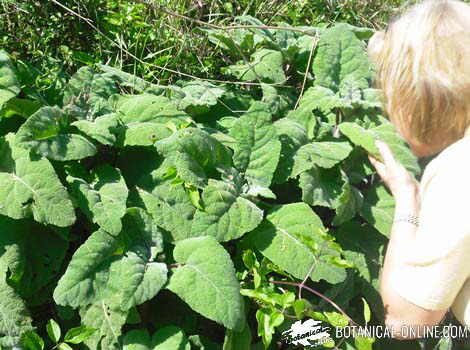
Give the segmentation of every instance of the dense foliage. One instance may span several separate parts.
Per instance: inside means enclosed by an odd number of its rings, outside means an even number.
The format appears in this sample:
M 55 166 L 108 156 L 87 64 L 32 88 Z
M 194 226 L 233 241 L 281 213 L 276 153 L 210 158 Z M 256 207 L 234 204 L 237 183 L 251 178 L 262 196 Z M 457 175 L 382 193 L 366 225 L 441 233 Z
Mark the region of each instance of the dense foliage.
M 289 30 L 262 29 L 206 30 L 207 37 L 235 62 L 221 71 L 239 82 L 225 83 L 203 80 L 181 81 L 169 86 L 157 85 L 103 64 L 82 66 L 68 81 L 39 92 L 30 86 L 37 72 L 28 64 L 0 52 L 0 272 L 0 344 L 6 348 L 40 349 L 45 346 L 69 349 L 70 345 L 93 349 L 281 349 L 281 336 L 297 319 L 312 318 L 334 325 L 381 323 L 384 314 L 377 289 L 379 272 L 394 210 L 394 199 L 375 177 L 366 152 L 379 156 L 373 140 L 381 139 L 389 145 L 397 159 L 413 174 L 421 172 L 418 162 L 389 121 L 381 115 L 378 90 L 371 88 L 372 68 L 364 50 L 372 31 L 339 23 L 331 28 L 293 27 Z M 334 339 L 341 349 L 370 349 L 379 342 L 372 338 Z M 262 25 L 257 19 L 247 16 L 238 18 L 240 23 Z
M 175 71 L 212 79 L 220 73 L 219 67 L 231 57 L 223 55 L 206 41 L 206 37 L 193 20 L 198 20 L 217 25 L 229 25 L 237 15 L 252 15 L 270 25 L 283 21 L 295 25 L 308 25 L 315 26 L 321 23 L 327 24 L 341 21 L 360 26 L 383 28 L 388 18 L 405 1 L 401 0 L 367 0 L 363 1 L 349 0 L 298 0 L 294 1 L 274 0 L 155 0 L 149 1 L 135 0 L 62 0 L 58 1 L 0 0 L 0 46 L 12 55 L 35 65 L 41 72 L 41 78 L 36 82 L 40 87 L 48 84 L 63 72 L 73 73 L 84 64 L 100 62 L 109 64 L 153 82 L 172 83 L 179 78 Z M 93 28 L 91 22 L 100 32 Z

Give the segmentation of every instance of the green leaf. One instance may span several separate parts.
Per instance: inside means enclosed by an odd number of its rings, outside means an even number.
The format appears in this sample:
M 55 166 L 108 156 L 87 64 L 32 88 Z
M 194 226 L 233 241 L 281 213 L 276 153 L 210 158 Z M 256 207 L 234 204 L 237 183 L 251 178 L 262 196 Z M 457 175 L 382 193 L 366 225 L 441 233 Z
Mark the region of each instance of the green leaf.
M 363 148 L 372 155 L 379 160 L 383 162 L 383 160 L 380 154 L 379 150 L 375 144 L 376 138 L 377 135 L 365 129 L 358 124 L 353 122 L 344 122 L 339 125 L 339 130 L 345 135 L 349 138 L 352 143 Z
M 176 167 L 178 175 L 182 180 L 199 188 L 204 188 L 207 183 L 207 179 L 210 175 L 215 173 L 217 168 L 231 167 L 232 162 L 230 152 L 223 144 L 206 132 L 197 128 L 191 127 L 176 131 L 172 136 L 158 142 L 155 145 L 160 153 L 168 158 L 169 161 Z
M 61 335 L 61 331 L 60 327 L 57 322 L 53 319 L 50 319 L 46 326 L 46 330 L 49 337 L 53 342 L 55 344 L 57 344 L 59 342 Z
M 451 337 L 447 336 L 449 337 L 441 337 L 437 345 L 439 346 L 438 350 L 451 350 L 453 346 L 453 342 Z
M 33 114 L 42 107 L 42 104 L 34 100 L 25 99 L 21 98 L 13 97 L 6 102 L 3 107 L 4 112 L 6 117 L 9 117 L 13 115 L 19 115 L 25 118 L 29 118 Z
M 203 336 L 197 335 L 192 335 L 188 337 L 189 341 L 191 344 L 192 348 L 194 347 L 198 350 L 221 350 L 221 346 L 220 345 L 215 343 Z
M 207 236 L 188 239 L 178 242 L 173 252 L 174 259 L 183 265 L 175 269 L 167 288 L 179 296 L 195 311 L 210 319 L 222 324 L 227 328 L 235 330 L 242 330 L 244 326 L 244 306 L 240 291 L 239 283 L 235 276 L 235 270 L 229 254 L 225 250 L 213 237 Z
M 329 142 L 325 141 L 326 142 L 314 142 L 304 145 L 298 149 L 294 157 L 294 164 L 292 173 L 292 177 L 295 177 L 304 171 L 309 170 L 315 166 L 318 166 L 324 168 L 331 168 L 341 162 L 349 156 L 353 149 L 348 142 L 342 141 Z
M 385 186 L 381 184 L 379 185 L 374 185 L 367 190 L 361 212 L 362 217 L 365 219 L 380 232 L 384 235 L 388 237 L 390 234 L 392 227 L 395 208 L 395 201 L 393 196 L 389 194 Z
M 245 173 L 245 177 L 250 185 L 254 187 L 258 186 L 260 187 L 269 188 L 280 158 L 281 144 L 271 120 L 271 116 L 266 105 L 260 102 L 254 102 L 248 111 L 240 117 L 230 131 L 231 135 L 238 141 L 233 158 L 236 168 Z
M 154 297 L 166 282 L 167 269 L 165 264 L 152 262 L 162 242 L 160 233 L 152 221 L 142 209 L 130 208 L 123 220 L 123 231 L 117 236 L 113 236 L 101 229 L 93 233 L 75 252 L 66 271 L 59 281 L 54 293 L 54 299 L 58 305 L 68 305 L 74 308 L 104 301 L 112 308 L 116 304 L 125 311 Z
M 178 126 L 183 123 L 187 123 L 190 118 L 186 113 L 178 110 L 176 103 L 163 96 L 158 96 L 151 94 L 143 94 L 133 96 L 125 100 L 119 107 L 117 111 L 118 116 L 124 124 L 148 122 L 162 124 L 166 124 L 171 122 Z
M 376 338 L 359 336 L 354 338 L 354 343 L 355 345 L 357 350 L 372 350 L 373 348 L 372 346 L 375 341 L 375 339 Z
M 126 146 L 148 146 L 152 145 L 157 141 L 161 140 L 173 134 L 172 128 L 179 128 L 191 121 L 190 117 L 184 112 L 178 110 L 177 105 L 172 101 L 165 97 L 148 94 L 143 94 L 130 97 L 119 106 L 117 113 L 118 117 L 125 126 L 119 130 L 120 136 L 119 144 Z
M 192 225 L 191 236 L 198 236 L 209 235 L 214 237 L 218 241 L 226 241 L 239 238 L 244 234 L 256 228 L 263 218 L 263 212 L 252 202 L 244 198 L 240 197 L 241 188 L 235 184 L 213 180 L 209 180 L 209 184 L 204 190 L 202 194 L 203 203 L 205 204 L 204 210 L 198 210 L 195 214 Z
M 250 350 L 251 348 L 252 336 L 250 328 L 247 323 L 244 328 L 241 332 L 237 332 L 229 329 L 226 330 L 223 346 L 223 350 Z
M 96 118 L 94 121 L 84 120 L 80 120 L 76 121 L 71 124 L 76 127 L 81 131 L 88 136 L 101 143 L 105 145 L 113 145 L 116 141 L 116 135 L 112 132 L 118 127 L 118 122 L 117 118 L 115 114 L 108 114 Z
M 83 342 L 87 340 L 97 329 L 88 327 L 83 325 L 77 327 L 69 329 L 65 335 L 64 339 L 64 343 L 65 342 L 73 344 L 78 344 Z
M 196 209 L 189 197 L 182 184 L 172 184 L 172 179 L 167 176 L 169 171 L 175 170 L 169 161 L 165 160 L 158 169 L 154 171 L 138 184 L 137 191 L 145 207 L 155 220 L 155 223 L 170 233 L 172 240 L 177 241 L 191 237 L 191 227 Z
M 128 331 L 125 335 L 123 339 L 123 350 L 150 350 L 151 340 L 150 334 L 148 333 L 147 329 L 135 329 Z
M 9 134 L 5 137 L 0 139 L 0 214 L 18 219 L 33 216 L 35 220 L 41 223 L 50 224 L 62 227 L 71 226 L 75 221 L 75 216 L 72 204 L 65 188 L 61 183 L 49 161 L 44 158 L 31 158 L 29 152 L 18 146 L 13 134 Z
M 371 318 L 371 311 L 369 306 L 365 298 L 362 298 L 364 308 L 363 312 L 364 318 L 366 324 L 369 323 L 369 322 Z
M 379 291 L 379 274 L 383 264 L 383 260 L 385 252 L 385 246 L 387 239 L 366 222 L 362 224 L 356 221 L 349 221 L 341 226 L 335 234 L 338 242 L 343 248 L 343 253 L 347 260 L 353 262 L 358 273 L 358 277 L 354 284 L 358 286 L 353 289 L 354 293 L 352 297 L 358 294 L 365 297 L 371 306 L 371 310 L 375 313 L 378 318 L 383 317 L 383 305 Z
M 48 158 L 59 161 L 76 160 L 81 159 L 95 155 L 97 150 L 95 145 L 82 135 L 72 133 L 68 130 L 70 121 L 68 116 L 61 111 L 58 107 L 43 107 L 31 116 L 20 128 L 17 133 L 18 142 L 21 146 L 32 150 L 36 153 Z
M 234 76 L 243 81 L 250 81 L 259 80 L 260 82 L 271 83 L 282 83 L 286 81 L 286 77 L 283 68 L 283 57 L 281 52 L 268 49 L 259 49 L 251 57 L 251 62 L 243 63 L 235 65 L 232 65 L 222 69 L 223 72 Z
M 224 89 L 206 81 L 192 81 L 185 84 L 181 89 L 184 97 L 179 101 L 179 108 L 183 110 L 189 107 L 206 107 L 213 106 L 217 104 L 219 99 L 224 95 L 225 91 Z
M 43 297 L 44 297 L 43 291 L 47 285 L 51 283 L 61 271 L 62 263 L 68 247 L 68 242 L 63 239 L 46 227 L 38 224 L 31 220 L 14 220 L 4 216 L 0 216 L 0 230 L 2 234 L 0 237 L 0 250 L 3 251 L 1 258 L 2 269 L 9 271 L 8 276 L 8 281 L 25 300 L 32 306 L 44 303 Z M 33 236 L 30 232 L 34 232 Z M 33 265 L 30 261 L 34 261 Z
M 58 343 L 57 349 L 62 350 L 72 350 L 74 349 L 67 344 L 65 343 L 60 343 L 59 345 Z
M 342 193 L 341 179 L 337 167 L 329 169 L 323 169 L 315 166 L 308 170 L 300 174 L 299 184 L 302 190 L 302 197 L 303 201 L 313 206 L 322 206 L 331 208 L 335 208 L 338 206 L 338 202 Z
M 275 328 L 280 326 L 284 321 L 284 316 L 281 312 L 270 309 L 265 308 L 261 309 L 258 309 L 256 313 L 256 317 L 258 324 L 258 335 L 262 337 L 263 343 L 266 349 L 272 343 L 272 337 L 275 332 Z
M 107 99 L 112 95 L 120 92 L 112 76 L 108 76 L 94 69 L 94 67 L 84 66 L 77 71 L 68 82 L 67 86 L 64 93 L 63 104 L 65 109 L 80 119 L 92 120 L 96 116 L 112 113 L 112 109 Z
M 330 89 L 334 92 L 340 92 L 345 89 L 345 84 L 353 81 L 358 88 L 364 89 L 369 87 L 369 82 L 372 75 L 371 67 L 365 50 L 365 46 L 355 35 L 346 24 L 338 24 L 333 27 L 325 30 L 322 35 L 318 43 L 317 50 L 313 66 L 313 71 L 315 75 L 316 84 Z
M 132 74 L 128 73 L 107 65 L 99 64 L 99 63 L 95 65 L 103 72 L 102 76 L 108 79 L 111 79 L 119 82 L 121 86 L 129 87 L 139 92 L 152 91 L 157 92 L 160 90 L 159 85 L 153 84 L 147 81 Z
M 18 95 L 20 91 L 20 84 L 17 79 L 13 66 L 10 59 L 8 55 L 4 50 L 0 50 L 0 109 L 4 104 L 5 102 Z
M 15 291 L 6 281 L 4 266 L 1 266 L 2 270 L 2 274 L 0 282 L 0 334 L 8 338 L 8 343 L 2 345 L 7 345 L 14 346 L 18 341 L 20 336 L 26 332 L 33 330 L 32 324 L 32 320 L 25 303 Z M 4 265 L 2 260 L 0 265 Z
M 261 101 L 267 104 L 269 108 L 273 115 L 277 117 L 281 117 L 285 115 L 290 108 L 295 104 L 295 94 L 290 90 L 284 87 L 278 87 L 263 83 L 261 86 L 263 93 L 263 97 Z
M 97 329 L 84 343 L 91 349 L 98 349 L 121 350 L 120 340 L 121 330 L 126 321 L 127 311 L 123 311 L 116 307 L 111 307 L 103 301 L 101 301 L 88 306 L 80 308 L 80 315 L 82 325 L 92 328 Z
M 287 118 L 295 121 L 303 126 L 307 132 L 308 139 L 314 139 L 315 130 L 319 122 L 322 115 L 328 116 L 333 115 L 337 108 L 350 108 L 351 106 L 349 102 L 341 98 L 330 89 L 320 86 L 313 86 L 306 91 L 302 97 L 298 106 L 297 109 L 291 111 L 287 114 Z
M 284 118 L 275 122 L 274 124 L 281 143 L 280 159 L 274 176 L 273 182 L 280 184 L 287 182 L 288 178 L 293 176 L 293 173 L 295 165 L 294 156 L 302 146 L 308 142 L 306 130 L 302 125 L 292 120 Z
M 383 161 L 379 151 L 375 144 L 375 140 L 380 140 L 388 145 L 396 160 L 400 162 L 406 169 L 416 175 L 420 174 L 421 170 L 416 157 L 411 151 L 406 143 L 398 133 L 393 124 L 382 117 L 378 118 L 381 123 L 380 125 L 369 129 L 365 129 L 356 123 L 346 122 L 340 124 L 339 127 L 340 131 L 348 137 L 351 141 L 353 143 L 360 146 L 380 160 Z
M 32 331 L 27 331 L 22 335 L 21 340 L 21 345 L 27 349 L 30 350 L 43 350 L 44 348 L 44 342 L 42 339 L 36 332 Z
M 304 279 L 309 273 L 310 267 L 316 265 L 309 277 L 314 281 L 324 280 L 330 283 L 339 283 L 347 277 L 344 269 L 329 263 L 330 256 L 339 256 L 339 253 L 330 247 L 328 242 L 323 237 L 324 227 L 320 219 L 306 203 L 294 203 L 275 207 L 270 211 L 261 225 L 247 236 L 248 240 L 253 243 L 262 254 L 282 269 L 299 279 Z M 319 251 L 314 248 L 319 245 Z
M 421 175 L 421 169 L 419 165 L 417 157 L 412 153 L 408 145 L 400 135 L 397 131 L 396 127 L 389 121 L 382 117 L 378 117 L 381 124 L 375 127 L 368 130 L 375 135 L 375 138 L 380 140 L 388 145 L 396 160 L 400 162 L 407 170 L 411 172 L 415 175 Z
M 356 215 L 362 207 L 364 199 L 363 195 L 357 188 L 350 184 L 348 177 L 343 176 L 344 181 L 341 194 L 337 199 L 335 206 L 336 211 L 336 215 L 332 222 L 332 225 L 338 226 L 348 221 L 356 216 Z
M 93 171 L 91 175 L 92 181 L 87 183 L 86 179 L 74 176 L 73 171 L 66 179 L 71 185 L 72 190 L 79 206 L 88 217 L 106 231 L 114 235 L 118 235 L 122 228 L 121 218 L 126 214 L 126 203 L 128 195 L 128 190 L 125 182 L 119 170 L 106 164 Z
M 186 350 L 190 350 L 191 348 L 190 344 L 186 336 L 181 329 L 174 326 L 166 326 L 156 331 L 152 337 L 151 344 L 151 350 L 167 350 L 171 349 Z

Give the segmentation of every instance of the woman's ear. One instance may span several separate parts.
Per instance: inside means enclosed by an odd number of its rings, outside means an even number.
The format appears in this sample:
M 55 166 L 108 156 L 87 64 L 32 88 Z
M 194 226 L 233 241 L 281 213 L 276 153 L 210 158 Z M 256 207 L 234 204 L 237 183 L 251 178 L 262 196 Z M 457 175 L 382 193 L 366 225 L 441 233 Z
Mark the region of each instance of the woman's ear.
M 378 56 L 382 50 L 384 43 L 385 36 L 385 32 L 383 31 L 377 31 L 369 40 L 367 50 L 369 57 L 374 61 L 376 61 Z

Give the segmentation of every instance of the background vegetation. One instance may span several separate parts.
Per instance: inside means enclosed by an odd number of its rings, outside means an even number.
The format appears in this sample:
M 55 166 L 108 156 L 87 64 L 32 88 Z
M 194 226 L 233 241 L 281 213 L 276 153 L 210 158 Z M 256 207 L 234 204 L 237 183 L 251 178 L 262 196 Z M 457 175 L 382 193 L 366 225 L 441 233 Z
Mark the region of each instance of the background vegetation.
M 61 182 L 78 202 L 87 191 L 76 184 L 89 185 L 98 193 L 105 182 L 117 187 L 112 193 L 122 197 L 134 206 L 141 206 L 136 188 L 141 185 L 139 176 L 152 174 L 164 182 L 181 187 L 189 211 L 205 211 L 204 205 L 220 199 L 210 197 L 210 189 L 237 183 L 237 200 L 264 212 L 245 227 L 247 232 L 264 220 L 258 231 L 265 234 L 272 225 L 284 225 L 274 212 L 265 216 L 276 204 L 284 204 L 285 214 L 302 212 L 318 225 L 317 214 L 340 242 L 339 253 L 332 252 L 331 265 L 341 272 L 339 277 L 328 273 L 313 285 L 333 299 L 356 320 L 379 322 L 379 300 L 375 288 L 378 268 L 385 243 L 393 200 L 374 180 L 372 169 L 365 165 L 365 150 L 373 149 L 371 141 L 377 135 L 388 139 L 416 175 L 420 169 L 414 158 L 382 117 L 370 83 L 369 67 L 362 44 L 373 32 L 364 28 L 381 29 L 406 3 L 396 0 L 360 1 L 195 0 L 189 1 L 50 0 L 46 1 L 0 0 L 0 48 L 10 54 L 12 63 L 2 56 L 3 74 L 17 77 L 6 81 L 14 86 L 0 113 L 1 150 L 13 149 L 16 157 L 27 149 L 51 163 Z M 348 324 L 348 319 L 323 300 L 314 305 L 316 313 L 305 299 L 296 298 L 296 286 L 273 286 L 271 276 L 275 275 L 280 282 L 292 281 L 305 275 L 289 264 L 280 268 L 284 257 L 265 250 L 264 242 L 236 241 L 245 231 L 229 237 L 218 237 L 233 259 L 239 280 L 243 280 L 244 296 L 250 299 L 249 325 L 242 337 L 209 320 L 224 321 L 228 329 L 234 325 L 209 311 L 202 317 L 167 290 L 159 292 L 158 301 L 136 302 L 124 319 L 115 313 L 117 328 L 131 345 L 126 350 L 151 348 L 133 346 L 137 339 L 149 337 L 141 328 L 160 330 L 161 325 L 176 325 L 190 334 L 191 348 L 210 349 L 238 350 L 250 345 L 237 343 L 238 339 L 257 338 L 252 349 L 281 349 L 279 338 L 284 318 L 293 320 L 308 315 L 335 325 Z M 22 292 L 38 334 L 31 332 L 21 340 L 27 349 L 42 349 L 40 335 L 49 347 L 67 349 L 85 341 L 91 350 L 101 335 L 115 332 L 102 329 L 91 338 L 92 330 L 79 324 L 95 326 L 95 310 L 88 305 L 91 297 L 69 298 L 70 287 L 63 281 L 55 297 L 63 306 L 53 304 L 51 294 L 61 274 L 71 266 L 69 262 L 97 226 L 105 226 L 84 203 L 74 203 L 79 220 L 60 224 L 71 232 L 54 227 L 57 223 L 43 218 L 42 224 L 7 219 L 8 211 L 2 212 L 0 224 L 10 229 L 10 235 L 27 227 L 53 228 L 56 244 L 64 244 L 57 266 L 51 264 L 43 246 L 35 256 L 31 243 L 26 252 L 39 260 L 46 259 L 44 276 L 28 270 L 2 270 L 11 286 Z M 269 166 L 261 187 L 257 183 L 220 170 L 214 165 L 225 165 L 226 159 L 216 159 L 207 177 L 216 180 L 208 185 L 195 174 L 189 179 L 167 164 L 155 166 L 165 158 L 175 161 L 163 142 L 156 151 L 153 138 L 166 137 L 172 132 L 195 143 L 186 149 L 176 141 L 174 146 L 183 153 L 206 146 L 201 140 L 211 142 L 225 151 L 242 146 L 251 139 L 243 132 L 256 130 L 245 125 L 263 126 L 276 149 L 280 165 Z M 326 34 L 321 55 L 316 51 L 310 33 L 247 31 L 223 32 L 209 26 L 232 26 L 238 16 L 252 16 L 266 25 L 316 29 L 344 21 L 356 27 L 342 27 Z M 342 78 L 328 76 L 328 51 L 344 38 L 349 40 L 363 70 Z M 154 103 L 163 103 L 177 124 L 163 136 L 131 123 L 144 114 L 138 107 L 153 108 Z M 417 342 L 391 342 L 362 339 L 362 343 L 344 343 L 341 349 L 419 349 Z M 60 149 L 47 148 L 47 139 L 57 137 L 58 141 L 88 138 L 88 150 L 79 154 L 62 154 Z M 165 252 L 162 242 L 154 242 L 160 261 L 175 271 L 185 264 L 172 256 L 172 240 L 164 236 Z M 337 159 L 313 166 L 310 156 L 312 141 L 326 154 L 336 142 Z M 125 212 L 123 225 L 143 224 L 149 215 L 133 207 Z M 243 80 L 246 84 L 208 84 L 194 77 L 212 80 Z M 309 185 L 321 177 L 324 194 L 317 194 Z M 350 231 L 370 235 L 356 241 L 344 234 Z M 44 278 L 44 286 L 28 285 L 28 278 L 33 278 Z M 242 174 L 246 169 L 238 154 L 233 163 Z M 299 168 L 286 170 L 296 154 Z M 207 246 L 221 253 L 220 245 L 207 240 Z M 69 116 L 64 125 L 56 126 L 54 119 Z M 110 66 L 143 78 L 146 82 L 114 70 Z M 353 274 L 351 262 L 356 262 L 365 261 Z M 73 286 L 73 270 L 64 279 Z M 165 329 L 170 333 L 183 337 L 178 329 Z M 16 145 L 10 132 L 17 133 L 20 147 Z M 124 253 L 112 250 L 110 260 Z M 346 120 L 356 123 L 343 123 L 340 136 L 337 125 Z M 137 227 L 138 234 L 144 234 L 147 227 Z M 165 128 L 161 125 L 153 126 L 156 133 Z M 159 96 L 130 97 L 142 93 Z M 9 165 L 8 172 L 21 171 Z M 321 240 L 331 240 L 332 236 L 324 235 Z M 31 206 L 30 199 L 20 204 Z M 100 238 L 100 230 L 91 235 Z
M 46 84 L 57 74 L 59 67 L 66 73 L 73 73 L 84 64 L 99 62 L 109 64 L 138 75 L 153 82 L 170 83 L 182 76 L 168 70 L 195 75 L 204 78 L 220 77 L 219 69 L 229 57 L 225 57 L 209 43 L 199 24 L 173 14 L 177 14 L 209 23 L 223 25 L 230 24 L 237 15 L 252 15 L 267 25 L 284 22 L 297 26 L 309 26 L 326 25 L 341 21 L 362 27 L 382 28 L 393 14 L 398 12 L 403 0 L 234 0 L 160 0 L 148 2 L 162 7 L 149 6 L 134 0 L 59 0 L 63 7 L 53 1 L 25 0 L 0 0 L 0 46 L 12 55 L 35 65 L 42 73 L 39 83 Z M 91 27 L 87 20 L 94 24 L 101 33 Z

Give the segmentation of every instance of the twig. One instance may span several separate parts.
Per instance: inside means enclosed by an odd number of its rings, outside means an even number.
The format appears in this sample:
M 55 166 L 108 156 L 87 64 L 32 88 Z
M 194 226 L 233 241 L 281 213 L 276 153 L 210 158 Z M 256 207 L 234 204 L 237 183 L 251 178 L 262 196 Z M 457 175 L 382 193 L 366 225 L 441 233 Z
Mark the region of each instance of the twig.
M 349 323 L 355 326 L 359 326 L 352 318 L 348 316 L 344 310 L 329 298 L 324 295 L 321 293 L 309 287 L 304 285 L 302 288 L 304 288 L 310 292 L 316 295 L 326 301 L 331 305 L 345 317 L 348 319 Z M 289 285 L 299 287 L 300 285 L 299 283 L 286 281 L 270 281 L 271 283 Z
M 307 80 L 308 74 L 310 70 L 313 53 L 318 43 L 319 38 L 317 34 L 313 40 L 312 45 L 309 56 L 305 73 L 302 85 L 301 91 L 295 105 L 294 110 L 296 110 L 298 106 L 303 95 Z

